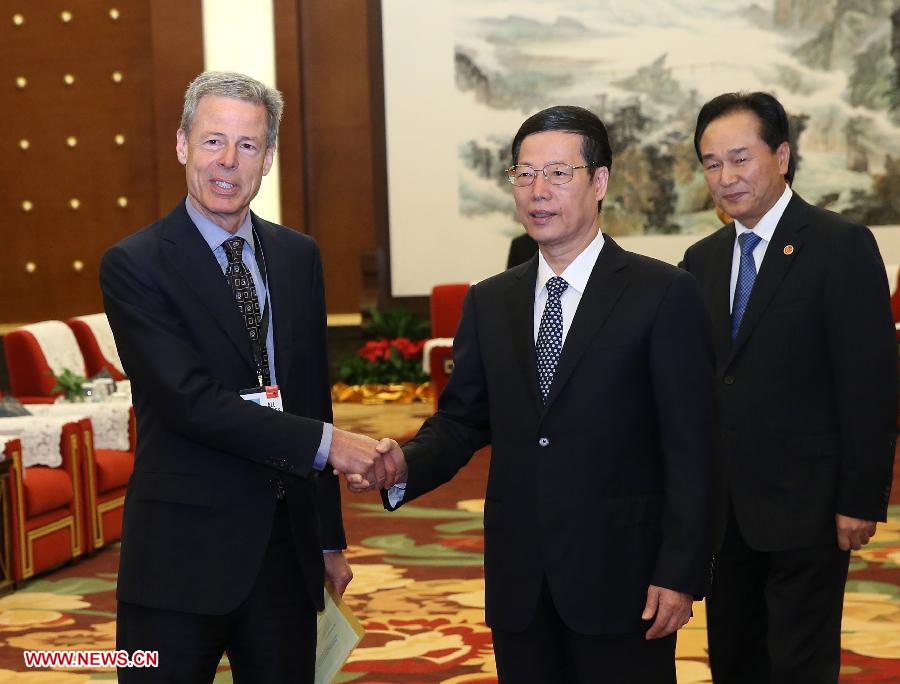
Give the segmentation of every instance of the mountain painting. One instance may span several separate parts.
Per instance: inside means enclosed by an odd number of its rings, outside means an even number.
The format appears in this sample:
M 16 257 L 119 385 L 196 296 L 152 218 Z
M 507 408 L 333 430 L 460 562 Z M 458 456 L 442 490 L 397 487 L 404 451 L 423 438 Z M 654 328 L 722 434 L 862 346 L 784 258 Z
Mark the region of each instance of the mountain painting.
M 455 131 L 459 159 L 458 196 L 461 218 L 501 226 L 509 236 L 519 234 L 504 170 L 510 163 L 509 142 L 518 125 L 533 112 L 556 104 L 577 104 L 595 111 L 609 128 L 614 158 L 609 193 L 603 204 L 603 229 L 612 235 L 703 234 L 719 226 L 693 147 L 693 130 L 698 110 L 706 100 L 726 91 L 766 90 L 780 99 L 790 115 L 792 148 L 799 161 L 794 187 L 805 199 L 869 225 L 900 224 L 900 0 L 760 0 L 753 2 L 706 0 L 646 0 L 624 3 L 613 0 L 568 0 L 552 4 L 539 0 L 453 0 L 455 83 L 459 103 L 468 110 Z

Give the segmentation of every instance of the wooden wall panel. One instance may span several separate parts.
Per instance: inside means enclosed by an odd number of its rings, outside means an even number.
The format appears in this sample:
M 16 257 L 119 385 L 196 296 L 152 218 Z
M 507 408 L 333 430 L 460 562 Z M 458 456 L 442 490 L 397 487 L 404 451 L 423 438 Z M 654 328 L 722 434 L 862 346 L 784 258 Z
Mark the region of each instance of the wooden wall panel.
M 371 260 L 375 245 L 372 146 L 371 96 L 369 78 L 369 13 L 378 10 L 378 3 L 355 0 L 334 0 L 324 3 L 313 0 L 300 0 L 301 53 L 305 140 L 306 230 L 317 239 L 322 250 L 329 312 L 356 313 L 366 302 L 363 281 L 363 263 Z
M 152 73 L 152 89 L 156 160 L 157 217 L 167 214 L 186 193 L 184 168 L 178 161 L 175 154 L 176 132 L 179 126 L 185 91 L 188 85 L 204 68 L 201 0 L 143 0 L 150 4 Z
M 174 157 L 174 138 L 180 106 L 172 117 L 171 105 L 156 107 L 160 94 L 183 91 L 187 81 L 175 83 L 166 79 L 170 70 L 158 70 L 154 59 L 161 54 L 160 36 L 154 40 L 154 17 L 168 9 L 170 16 L 182 19 L 165 28 L 166 58 L 180 62 L 192 76 L 202 68 L 202 37 L 199 20 L 200 0 L 179 1 L 133 0 L 99 3 L 94 0 L 5 1 L 0 19 L 0 89 L 4 122 L 0 143 L 14 163 L 0 167 L 0 211 L 6 248 L 0 293 L 0 323 L 62 318 L 102 309 L 97 277 L 100 257 L 112 243 L 157 217 L 161 198 L 179 176 L 183 194 L 183 172 Z M 157 161 L 157 117 L 164 111 L 168 118 L 170 169 L 162 170 Z M 187 36 L 200 50 L 181 42 Z
M 273 5 L 275 21 L 276 85 L 284 96 L 285 106 L 279 132 L 278 151 L 280 174 L 281 210 L 282 224 L 306 233 L 306 179 L 304 161 L 305 142 L 303 136 L 303 79 L 301 67 L 302 52 L 301 47 L 300 10 L 297 0 L 274 0 Z

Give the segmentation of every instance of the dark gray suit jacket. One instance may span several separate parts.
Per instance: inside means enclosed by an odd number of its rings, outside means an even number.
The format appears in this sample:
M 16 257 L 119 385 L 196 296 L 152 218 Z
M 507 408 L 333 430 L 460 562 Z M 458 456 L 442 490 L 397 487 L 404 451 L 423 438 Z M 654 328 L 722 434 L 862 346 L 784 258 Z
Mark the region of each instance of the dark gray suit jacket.
M 694 278 L 671 266 L 623 250 L 607 236 L 567 336 L 546 405 L 542 404 L 538 389 L 533 332 L 533 313 L 537 258 L 470 287 L 454 343 L 454 371 L 440 399 L 439 410 L 404 448 L 410 471 L 404 504 L 452 478 L 478 448 L 490 443 L 492 451 L 484 514 L 487 622 L 493 627 L 517 632 L 531 620 L 545 576 L 560 614 L 570 628 L 585 634 L 620 633 L 646 629 L 640 618 L 650 583 L 701 596 L 705 591 L 710 553 L 709 499 L 713 445 L 713 358 L 708 322 Z
M 731 341 L 729 304 L 734 228 L 732 223 L 687 249 L 682 266 L 698 279 L 712 320 L 717 359 L 719 465 L 716 516 L 718 542 L 722 538 L 730 500 L 747 543 L 761 551 L 775 551 L 835 542 L 835 513 L 871 520 L 885 520 L 892 475 L 897 417 L 897 349 L 884 266 L 871 231 L 838 215 L 810 205 L 794 193 L 769 243 L 736 341 Z
M 211 250 L 190 219 L 182 202 L 167 216 L 120 242 L 104 255 L 100 276 L 106 310 L 127 375 L 132 379 L 137 427 L 137 459 L 126 497 L 118 590 L 119 600 L 160 608 L 205 614 L 223 614 L 245 599 L 258 573 L 268 541 L 276 504 L 272 481 L 279 472 L 287 487 L 287 501 L 305 585 L 315 606 L 323 601 L 323 548 L 344 548 L 338 482 L 328 468 L 320 475 L 311 468 L 322 436 L 322 421 L 332 421 L 325 337 L 326 328 L 322 274 L 318 248 L 309 237 L 252 216 L 266 260 L 273 319 L 276 374 L 284 399 L 284 414 L 241 400 L 237 391 L 257 385 L 250 342 L 228 283 Z

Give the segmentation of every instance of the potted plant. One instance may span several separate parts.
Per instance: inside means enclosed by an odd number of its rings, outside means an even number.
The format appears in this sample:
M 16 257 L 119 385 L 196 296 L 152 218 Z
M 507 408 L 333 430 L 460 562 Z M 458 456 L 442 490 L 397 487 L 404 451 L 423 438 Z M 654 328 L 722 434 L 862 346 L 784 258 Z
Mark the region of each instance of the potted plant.
M 73 372 L 67 368 L 59 375 L 52 374 L 56 382 L 51 391 L 54 395 L 61 390 L 65 401 L 70 402 L 77 402 L 84 401 L 84 385 L 86 378 Z
M 376 403 L 430 401 L 430 384 L 422 368 L 422 352 L 425 341 L 429 336 L 429 324 L 404 308 L 382 312 L 370 310 L 371 323 L 365 328 L 368 339 L 355 355 L 343 359 L 337 366 L 338 382 L 334 385 L 332 394 L 335 401 L 350 401 L 366 403 Z

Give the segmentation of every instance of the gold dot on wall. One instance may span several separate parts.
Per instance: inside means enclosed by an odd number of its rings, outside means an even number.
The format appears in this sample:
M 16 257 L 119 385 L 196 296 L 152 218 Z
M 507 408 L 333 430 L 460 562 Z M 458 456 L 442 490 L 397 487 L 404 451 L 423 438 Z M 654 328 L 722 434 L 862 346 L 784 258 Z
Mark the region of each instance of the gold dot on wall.
M 78 143 L 78 139 L 74 136 L 68 136 L 66 139 L 66 145 L 71 148 L 74 148 Z
M 127 197 L 123 196 L 121 196 L 117 198 L 117 205 L 121 208 L 126 208 L 128 205 L 128 201 Z
M 65 10 L 60 13 L 60 18 L 64 23 L 68 23 L 72 21 L 73 16 L 71 12 Z
M 114 7 L 109 10 L 109 15 L 111 19 L 115 21 L 119 19 L 120 17 L 120 13 L 118 9 Z
M 29 200 L 23 200 L 21 203 L 21 207 L 22 211 L 26 212 L 30 212 L 33 208 L 33 203 Z
M 27 85 L 27 79 L 23 76 L 18 76 L 16 79 L 16 87 L 19 89 L 24 89 Z
M 81 260 L 74 260 L 72 263 L 73 270 L 77 272 L 81 272 L 83 270 L 84 266 L 84 262 Z
M 72 210 L 78 210 L 80 207 L 80 200 L 76 198 L 73 198 L 69 200 L 69 205 Z
M 115 143 L 116 145 L 121 146 L 125 144 L 125 136 L 122 134 L 116 134 L 114 138 Z
M 117 83 L 121 83 L 123 79 L 123 75 L 122 72 L 118 71 L 114 71 L 111 76 L 113 82 Z
M 21 150 L 28 150 L 30 146 L 30 144 L 29 140 L 25 139 L 21 139 L 18 144 Z
M 75 82 L 75 78 L 74 75 L 70 74 L 65 74 L 63 78 L 65 84 L 67 85 L 71 85 Z
M 26 272 L 30 274 L 34 273 L 37 270 L 37 266 L 35 262 L 31 261 L 30 261 L 25 264 L 25 268 Z
M 18 13 L 13 15 L 12 20 L 15 26 L 21 26 L 25 23 L 25 19 L 23 15 Z

